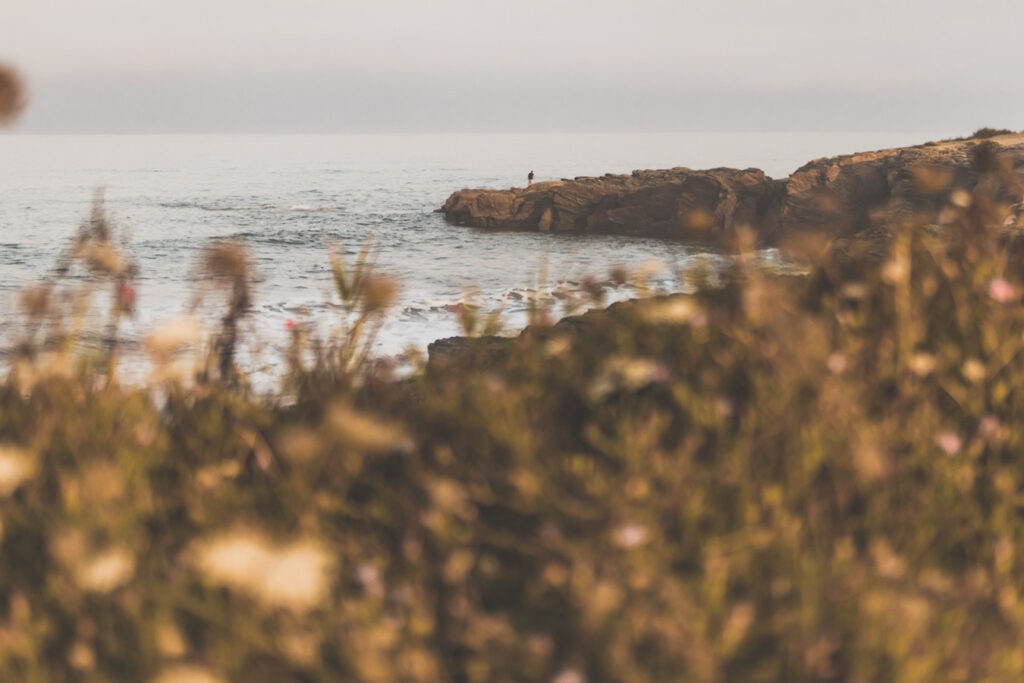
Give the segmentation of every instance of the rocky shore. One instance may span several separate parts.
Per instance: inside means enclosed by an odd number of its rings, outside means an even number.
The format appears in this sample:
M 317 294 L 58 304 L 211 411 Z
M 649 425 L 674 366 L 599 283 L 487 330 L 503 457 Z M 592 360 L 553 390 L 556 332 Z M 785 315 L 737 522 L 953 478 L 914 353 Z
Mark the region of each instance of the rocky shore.
M 984 175 L 997 176 L 993 192 L 1006 207 L 1006 222 L 1017 224 L 1024 177 L 1024 133 L 979 137 L 819 159 L 807 163 L 786 179 L 772 179 L 759 169 L 692 169 L 640 170 L 628 175 L 607 175 L 538 183 L 528 188 L 459 190 L 450 196 L 440 211 L 454 224 L 499 230 L 617 234 L 657 237 L 715 244 L 728 248 L 740 228 L 752 230 L 760 246 L 773 246 L 789 236 L 822 231 L 831 238 L 853 239 L 885 232 L 895 213 L 911 211 L 922 198 L 949 197 L 959 189 L 972 190 Z

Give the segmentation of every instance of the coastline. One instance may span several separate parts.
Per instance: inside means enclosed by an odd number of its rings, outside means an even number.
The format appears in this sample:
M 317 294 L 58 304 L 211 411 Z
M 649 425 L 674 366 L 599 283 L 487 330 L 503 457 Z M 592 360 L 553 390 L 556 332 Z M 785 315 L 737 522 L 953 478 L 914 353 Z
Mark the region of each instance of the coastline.
M 912 195 L 938 180 L 947 180 L 942 192 L 972 191 L 980 176 L 975 169 L 978 153 L 984 153 L 1008 172 L 1020 176 L 1019 168 L 1024 165 L 1024 134 L 990 134 L 982 128 L 980 136 L 815 159 L 804 164 L 785 179 L 773 179 L 758 168 L 696 170 L 685 168 L 635 171 L 629 175 L 586 176 L 538 183 L 526 188 L 503 190 L 464 189 L 453 193 L 440 209 L 449 223 L 491 230 L 591 234 L 643 235 L 736 249 L 740 232 L 751 232 L 759 246 L 775 246 L 794 236 L 815 232 L 835 240 L 867 236 L 897 213 L 913 210 Z M 1020 201 L 1009 188 L 998 199 Z

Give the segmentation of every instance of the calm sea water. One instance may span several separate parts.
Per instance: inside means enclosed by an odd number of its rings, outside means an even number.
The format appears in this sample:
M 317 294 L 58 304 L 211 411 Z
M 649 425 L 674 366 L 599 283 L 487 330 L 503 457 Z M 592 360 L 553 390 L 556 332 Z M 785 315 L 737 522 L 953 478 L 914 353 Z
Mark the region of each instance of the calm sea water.
M 400 279 L 403 287 L 396 312 L 380 337 L 378 352 L 388 355 L 459 332 L 453 308 L 471 285 L 485 308 L 503 307 L 510 331 L 525 324 L 525 296 L 537 286 L 539 273 L 546 272 L 548 286 L 570 287 L 584 275 L 605 276 L 613 265 L 648 266 L 658 287 L 671 291 L 682 287 L 678 274 L 701 253 L 686 245 L 649 239 L 490 232 L 447 225 L 436 211 L 452 191 L 469 186 L 502 188 L 524 184 L 527 171 L 534 169 L 539 180 L 630 171 L 637 168 L 755 166 L 782 178 L 808 160 L 823 156 L 916 143 L 942 135 L 925 133 L 815 133 L 560 135 L 158 136 L 0 136 L 0 309 L 6 333 L 0 344 L 9 344 L 16 331 L 15 292 L 45 276 L 79 223 L 87 216 L 94 189 L 104 187 L 109 212 L 139 267 L 138 314 L 125 333 L 138 340 L 155 322 L 184 311 L 192 297 L 194 268 L 202 249 L 214 239 L 242 240 L 252 251 L 258 280 L 252 326 L 263 340 L 281 345 L 287 319 L 306 319 L 325 329 L 336 319 L 326 244 L 340 242 L 353 255 L 371 234 L 378 251 L 378 268 Z

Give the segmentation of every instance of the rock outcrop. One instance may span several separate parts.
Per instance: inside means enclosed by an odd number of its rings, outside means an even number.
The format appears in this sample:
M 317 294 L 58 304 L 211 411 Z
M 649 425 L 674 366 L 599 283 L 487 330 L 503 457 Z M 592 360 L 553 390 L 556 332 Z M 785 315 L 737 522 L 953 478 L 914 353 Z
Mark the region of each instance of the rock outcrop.
M 685 239 L 704 239 L 715 233 L 734 230 L 738 225 L 769 223 L 774 220 L 778 198 L 784 187 L 758 170 L 715 169 L 702 171 L 678 168 L 668 170 L 636 171 L 629 175 L 610 175 L 540 183 L 524 189 L 498 190 L 463 190 L 452 195 L 441 209 L 450 220 L 458 224 L 497 229 L 554 232 L 580 232 L 671 237 Z
M 1024 176 L 1024 135 L 1006 135 L 985 139 L 965 139 L 815 160 L 800 168 L 785 180 L 774 180 L 757 169 L 727 169 L 695 170 L 681 168 L 538 183 L 530 187 L 505 190 L 469 189 L 453 193 L 440 211 L 454 224 L 501 230 L 621 234 L 729 244 L 738 227 L 750 228 L 763 246 L 775 245 L 785 236 L 808 231 L 823 232 L 834 238 L 851 238 L 874 231 L 895 212 L 911 209 L 924 197 L 933 197 L 961 189 L 972 190 L 983 175 L 994 178 L 993 192 L 1009 207 L 1021 202 Z

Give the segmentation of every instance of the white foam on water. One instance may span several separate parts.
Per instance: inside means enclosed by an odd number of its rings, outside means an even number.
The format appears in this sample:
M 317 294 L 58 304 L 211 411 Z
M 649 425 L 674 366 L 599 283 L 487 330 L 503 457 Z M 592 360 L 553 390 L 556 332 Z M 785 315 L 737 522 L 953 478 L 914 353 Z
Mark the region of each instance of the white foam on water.
M 774 177 L 783 177 L 808 160 L 827 155 L 915 143 L 936 136 L 926 133 L 816 133 L 551 135 L 136 136 L 0 136 L 0 320 L 0 347 L 11 344 L 20 330 L 15 301 L 18 290 L 46 276 L 82 220 L 88 216 L 95 187 L 105 187 L 107 206 L 126 248 L 139 267 L 137 319 L 123 327 L 130 348 L 157 322 L 183 312 L 200 292 L 193 281 L 201 250 L 213 240 L 234 239 L 250 246 L 257 284 L 249 329 L 273 349 L 287 343 L 286 321 L 301 317 L 326 330 L 340 323 L 327 252 L 328 245 L 339 245 L 351 261 L 368 238 L 374 239 L 378 269 L 402 281 L 400 298 L 376 345 L 380 354 L 395 354 L 410 346 L 423 348 L 433 339 L 460 334 L 458 308 L 471 292 L 483 310 L 503 309 L 506 329 L 513 331 L 526 323 L 527 302 L 539 292 L 554 299 L 556 313 L 566 299 L 578 298 L 584 276 L 606 281 L 612 267 L 647 268 L 654 288 L 676 292 L 685 285 L 679 274 L 701 257 L 701 248 L 646 238 L 485 231 L 448 225 L 436 211 L 452 191 L 467 187 L 524 185 L 528 169 L 536 169 L 538 180 L 667 167 L 759 166 Z M 632 296 L 630 288 L 611 288 L 606 302 Z M 213 302 L 201 308 L 211 326 L 219 312 Z

